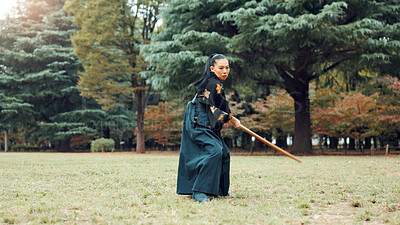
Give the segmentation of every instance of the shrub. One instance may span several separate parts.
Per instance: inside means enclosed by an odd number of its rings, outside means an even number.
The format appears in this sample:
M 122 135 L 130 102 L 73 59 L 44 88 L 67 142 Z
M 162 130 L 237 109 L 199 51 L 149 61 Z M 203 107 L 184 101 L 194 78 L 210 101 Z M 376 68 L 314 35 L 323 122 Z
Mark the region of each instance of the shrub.
M 95 140 L 91 142 L 91 152 L 109 152 L 113 151 L 115 143 L 113 139 L 109 139 L 101 138 L 96 140 Z
M 10 147 L 11 151 L 39 151 L 40 149 L 40 147 L 38 146 L 32 145 L 18 144 L 14 144 L 16 145 L 11 145 Z

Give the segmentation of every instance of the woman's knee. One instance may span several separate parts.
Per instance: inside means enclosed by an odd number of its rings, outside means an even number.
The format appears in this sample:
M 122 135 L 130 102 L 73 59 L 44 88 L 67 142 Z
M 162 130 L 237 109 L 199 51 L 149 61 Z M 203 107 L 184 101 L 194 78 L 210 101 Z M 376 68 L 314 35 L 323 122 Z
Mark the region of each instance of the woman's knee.
M 205 145 L 205 150 L 208 154 L 210 158 L 222 159 L 223 155 L 223 148 L 221 146 L 215 145 L 207 145 L 206 147 Z

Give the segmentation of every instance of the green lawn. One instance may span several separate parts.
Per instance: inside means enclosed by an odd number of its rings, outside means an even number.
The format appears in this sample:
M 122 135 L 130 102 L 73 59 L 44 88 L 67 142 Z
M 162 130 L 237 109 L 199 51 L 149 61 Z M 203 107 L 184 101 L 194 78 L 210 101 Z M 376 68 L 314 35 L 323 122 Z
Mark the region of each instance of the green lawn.
M 186 196 L 175 195 L 178 156 L 169 154 L 147 154 L 141 155 L 126 153 L 82 154 L 40 153 L 0 153 L 0 223 L 31 224 L 168 224 L 332 224 L 400 224 L 400 157 L 301 157 L 303 164 L 286 157 L 260 157 L 231 156 L 231 197 L 215 199 L 209 203 L 198 204 Z

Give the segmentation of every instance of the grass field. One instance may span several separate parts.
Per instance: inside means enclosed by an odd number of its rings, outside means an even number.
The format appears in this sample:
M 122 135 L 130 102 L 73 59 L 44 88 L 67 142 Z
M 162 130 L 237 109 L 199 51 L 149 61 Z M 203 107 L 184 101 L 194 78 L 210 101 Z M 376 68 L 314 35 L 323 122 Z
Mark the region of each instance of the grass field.
M 231 197 L 214 199 L 210 203 L 198 204 L 186 196 L 175 195 L 178 155 L 165 153 L 140 155 L 127 153 L 81 154 L 39 153 L 0 153 L 0 223 L 5 224 L 189 224 L 382 224 L 400 224 L 400 157 L 301 157 L 303 164 L 298 163 L 288 157 L 259 157 L 231 156 Z

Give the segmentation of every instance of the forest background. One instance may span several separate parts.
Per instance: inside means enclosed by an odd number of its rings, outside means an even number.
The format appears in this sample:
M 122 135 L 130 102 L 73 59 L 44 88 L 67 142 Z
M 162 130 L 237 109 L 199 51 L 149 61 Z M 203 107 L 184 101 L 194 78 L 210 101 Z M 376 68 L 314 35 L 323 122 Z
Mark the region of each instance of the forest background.
M 193 98 L 195 89 L 192 85 L 200 76 L 208 55 L 216 52 L 226 54 L 230 60 L 231 74 L 224 86 L 234 114 L 248 127 L 280 146 L 297 154 L 312 154 L 322 149 L 363 150 L 388 146 L 398 151 L 400 131 L 400 71 L 399 67 L 400 33 L 400 0 L 373 1 L 369 0 L 325 1 L 283 1 L 163 0 L 24 0 L 4 19 L 0 20 L 0 110 L 1 150 L 88 151 L 93 140 L 113 144 L 109 150 L 117 149 L 144 153 L 146 149 L 179 150 L 181 126 L 186 103 Z M 223 135 L 229 147 L 238 151 L 266 151 L 266 147 L 243 132 L 229 127 L 224 130 Z

